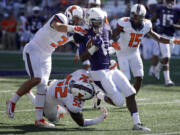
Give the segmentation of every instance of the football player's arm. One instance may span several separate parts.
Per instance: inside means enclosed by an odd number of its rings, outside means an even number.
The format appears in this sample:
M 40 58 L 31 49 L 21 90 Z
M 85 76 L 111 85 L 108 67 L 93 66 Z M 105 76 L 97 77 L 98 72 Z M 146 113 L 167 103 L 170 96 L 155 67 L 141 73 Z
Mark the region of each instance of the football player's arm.
M 150 36 L 155 40 L 161 43 L 168 44 L 180 44 L 180 39 L 171 39 L 160 36 L 159 34 L 155 32 L 151 29 L 148 34 Z
M 116 50 L 120 50 L 120 46 L 118 42 L 117 43 L 120 33 L 123 32 L 123 27 L 121 27 L 121 26 L 117 24 L 117 27 L 113 30 L 112 35 L 112 40 L 109 42 L 111 43 L 113 48 Z
M 101 46 L 103 42 L 101 38 L 99 36 L 95 36 L 97 37 L 94 37 L 94 41 L 93 39 L 89 39 L 89 40 L 86 44 L 86 45 L 82 42 L 81 44 L 80 42 L 79 52 L 81 61 L 84 62 L 84 61 L 89 59 Z
M 154 24 L 158 18 L 158 15 L 155 13 L 153 13 L 153 17 L 151 18 L 151 22 Z
M 75 33 L 73 36 L 75 43 L 79 44 L 78 50 L 80 59 L 82 62 L 90 58 L 91 56 L 88 52 L 86 48 L 85 42 L 84 39 L 85 37 Z
M 80 51 L 79 52 L 80 56 L 80 60 L 83 62 L 89 59 L 98 49 L 99 48 L 94 45 L 92 46 L 88 49 L 87 48 L 84 52 Z M 81 46 L 81 45 L 80 44 L 80 46 Z M 79 49 L 80 49 L 80 48 L 79 47 Z
M 180 25 L 178 24 L 173 24 L 173 27 L 176 29 L 180 30 Z
M 72 119 L 80 126 L 88 126 L 96 124 L 102 122 L 107 116 L 107 110 L 106 109 L 102 107 L 101 110 L 101 115 L 100 116 L 93 119 L 84 119 L 83 114 L 79 112 L 80 113 L 74 113 L 70 111 L 69 112 Z
M 59 32 L 66 32 L 64 33 L 68 32 L 72 32 L 81 34 L 85 34 L 88 32 L 82 28 L 78 26 L 75 26 L 64 24 L 59 21 L 55 18 L 54 17 L 50 24 L 51 28 L 52 28 Z
M 173 24 L 173 27 L 178 30 L 180 30 L 180 19 L 179 17 L 178 24 Z

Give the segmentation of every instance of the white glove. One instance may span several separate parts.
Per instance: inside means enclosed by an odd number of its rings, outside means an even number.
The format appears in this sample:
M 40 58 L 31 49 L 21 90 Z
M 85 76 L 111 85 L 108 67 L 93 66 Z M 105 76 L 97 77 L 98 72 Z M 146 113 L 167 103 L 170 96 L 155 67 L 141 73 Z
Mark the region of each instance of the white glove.
M 89 32 L 87 31 L 81 27 L 79 26 L 73 26 L 69 25 L 67 28 L 68 33 L 69 32 L 72 32 L 77 33 L 83 36 Z
M 102 107 L 100 107 L 101 112 L 102 114 L 100 115 L 104 117 L 105 120 L 107 117 L 108 113 L 106 108 Z

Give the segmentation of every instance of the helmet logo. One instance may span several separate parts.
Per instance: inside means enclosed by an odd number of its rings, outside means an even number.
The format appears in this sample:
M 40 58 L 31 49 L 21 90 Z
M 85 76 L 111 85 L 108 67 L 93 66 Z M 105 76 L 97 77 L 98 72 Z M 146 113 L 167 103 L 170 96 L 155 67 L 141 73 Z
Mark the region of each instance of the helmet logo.
M 73 10 L 78 8 L 76 6 L 72 6 L 71 10 L 70 8 L 69 11 L 71 14 Z
M 80 98 L 85 96 L 80 93 L 79 92 L 77 97 L 80 99 L 82 99 Z
M 138 4 L 136 12 L 138 14 L 140 14 L 141 6 Z

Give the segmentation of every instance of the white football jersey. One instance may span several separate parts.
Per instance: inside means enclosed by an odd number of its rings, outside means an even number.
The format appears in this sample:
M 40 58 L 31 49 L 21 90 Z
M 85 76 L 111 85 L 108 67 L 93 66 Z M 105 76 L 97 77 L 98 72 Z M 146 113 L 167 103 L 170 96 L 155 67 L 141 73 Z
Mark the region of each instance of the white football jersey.
M 68 22 L 67 18 L 64 14 L 60 13 L 58 13 L 51 17 L 48 21 L 43 27 L 38 30 L 34 37 L 30 42 L 30 45 L 32 45 L 38 48 L 42 53 L 46 53 L 50 54 L 59 46 L 61 46 L 68 42 L 68 38 L 67 33 L 59 32 L 58 32 L 50 26 L 50 24 L 53 19 L 54 18 L 60 22 L 60 23 L 64 24 L 68 24 Z
M 122 49 L 116 52 L 116 53 L 120 55 L 128 55 L 130 54 L 139 52 L 139 48 L 141 41 L 145 35 L 146 34 L 149 32 L 152 27 L 152 24 L 150 20 L 144 19 L 143 24 L 144 22 L 144 26 L 140 31 L 136 31 L 131 25 L 130 18 L 128 17 L 122 17 L 124 18 L 120 18 L 117 23 L 117 28 L 118 28 L 124 31 L 120 33 L 120 37 L 118 41 L 120 44 L 121 48 Z
M 83 69 L 79 69 L 66 77 L 66 79 L 62 80 L 54 80 L 51 82 L 49 88 L 48 86 L 47 95 L 48 95 L 57 99 L 59 104 L 62 106 L 63 106 L 69 110 L 70 111 L 75 113 L 80 112 L 81 112 L 84 104 L 84 102 L 79 100 L 79 99 L 75 97 L 70 93 L 69 92 L 69 84 L 72 80 L 76 81 L 81 80 L 85 82 L 88 82 L 89 80 L 89 76 L 88 71 L 87 71 Z

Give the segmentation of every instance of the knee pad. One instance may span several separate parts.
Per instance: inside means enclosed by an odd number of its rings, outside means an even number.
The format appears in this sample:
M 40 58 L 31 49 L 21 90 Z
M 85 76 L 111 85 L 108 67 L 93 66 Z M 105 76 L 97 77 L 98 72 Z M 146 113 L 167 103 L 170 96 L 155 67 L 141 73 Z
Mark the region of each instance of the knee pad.
M 115 94 L 107 96 L 110 97 L 110 98 L 117 107 L 122 107 L 125 102 L 125 100 L 123 96 L 119 93 L 117 93 Z
M 47 90 L 47 85 L 43 83 L 40 83 L 37 87 L 37 93 L 42 94 L 46 94 Z

